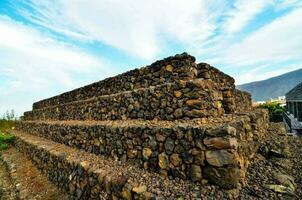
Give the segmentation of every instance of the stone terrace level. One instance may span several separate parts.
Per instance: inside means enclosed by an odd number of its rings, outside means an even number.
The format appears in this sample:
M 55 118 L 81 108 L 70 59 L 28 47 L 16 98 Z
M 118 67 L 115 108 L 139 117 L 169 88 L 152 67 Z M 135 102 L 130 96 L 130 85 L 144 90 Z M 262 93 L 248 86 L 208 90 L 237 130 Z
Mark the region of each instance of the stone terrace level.
M 244 184 L 246 171 L 249 161 L 257 150 L 258 141 L 266 137 L 268 122 L 267 112 L 260 110 L 253 110 L 251 104 L 251 97 L 248 93 L 235 89 L 234 79 L 206 63 L 196 63 L 194 57 L 184 53 L 157 61 L 151 65 L 137 69 L 34 103 L 33 110 L 24 113 L 24 120 L 17 124 L 16 131 L 11 132 L 17 136 L 16 146 L 20 151 L 28 155 L 42 172 L 52 181 L 77 199 L 120 198 L 130 199 L 134 198 L 147 198 L 159 195 L 153 188 L 164 189 L 140 179 L 143 175 L 136 178 L 133 174 L 134 169 L 143 170 L 150 175 L 166 181 L 167 185 L 181 184 L 183 179 L 193 185 L 208 182 L 228 189 L 237 187 L 239 183 Z M 171 193 L 164 198 L 172 197 L 178 193 Z M 118 169 L 120 173 L 116 173 L 113 169 Z M 76 158 L 76 154 L 83 157 Z M 186 195 L 186 191 L 180 191 Z

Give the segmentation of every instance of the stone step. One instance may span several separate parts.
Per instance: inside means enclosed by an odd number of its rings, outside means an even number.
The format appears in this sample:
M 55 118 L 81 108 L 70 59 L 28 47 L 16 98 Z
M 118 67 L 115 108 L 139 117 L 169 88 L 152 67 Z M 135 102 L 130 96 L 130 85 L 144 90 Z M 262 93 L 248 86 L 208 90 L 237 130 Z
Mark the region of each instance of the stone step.
M 56 199 L 65 200 L 71 199 L 65 192 L 58 189 L 55 185 L 48 181 L 46 177 L 36 168 L 28 157 L 19 152 L 13 147 L 6 150 L 1 150 L 1 170 L 4 170 L 9 178 L 9 180 L 3 180 L 1 176 L 2 181 L 10 182 L 12 186 L 11 190 L 15 195 L 13 199 L 24 199 L 47 200 L 52 200 Z M 1 194 L 0 199 L 9 199 Z M 2 190 L 7 188 L 1 188 Z
M 135 163 L 140 167 L 159 173 L 164 173 L 175 178 L 188 179 L 196 182 L 196 178 L 191 176 L 190 170 L 195 167 L 203 170 L 207 169 L 211 170 L 217 167 L 225 174 L 230 173 L 238 173 L 233 174 L 235 178 L 224 182 L 223 178 L 219 177 L 213 178 L 207 177 L 212 183 L 220 185 L 223 187 L 235 187 L 239 180 L 244 178 L 244 174 L 249 160 L 257 149 L 257 141 L 265 136 L 268 122 L 267 113 L 260 110 L 255 111 L 244 115 L 226 115 L 220 118 L 207 118 L 190 120 L 166 121 L 121 120 L 111 121 L 25 121 L 17 123 L 16 129 L 39 136 L 93 153 L 98 155 L 102 154 L 108 157 L 114 158 L 123 162 Z M 218 163 L 211 158 L 214 156 Z M 223 164 L 219 162 L 223 160 Z
M 62 189 L 75 199 L 166 199 L 176 199 L 180 197 L 187 199 L 192 199 L 201 198 L 207 196 L 215 196 L 215 187 L 211 186 L 203 186 L 199 183 L 193 183 L 186 181 L 181 181 L 171 180 L 128 164 L 123 164 L 114 160 L 92 154 L 73 148 L 39 137 L 17 131 L 11 131 L 16 137 L 15 146 L 19 151 L 31 158 L 33 162 L 41 172 L 47 176 L 49 180 Z M 202 172 L 194 172 L 196 176 Z M 219 196 L 223 195 L 220 192 Z
M 122 74 L 102 80 L 86 86 L 40 101 L 33 104 L 33 109 L 39 109 L 50 106 L 54 106 L 70 102 L 75 101 L 85 100 L 93 97 L 113 94 L 125 91 L 153 86 L 177 80 L 187 80 L 192 79 L 197 76 L 197 66 L 195 63 L 195 58 L 185 53 L 173 56 L 158 61 L 148 66 L 141 68 L 132 70 Z
M 26 120 L 106 120 L 129 119 L 134 119 L 138 118 L 145 119 L 154 119 L 171 120 L 181 118 L 197 118 L 211 116 L 219 116 L 223 114 L 224 110 L 222 106 L 222 93 L 217 84 L 210 80 L 196 79 L 188 81 L 176 81 L 173 83 L 167 83 L 160 85 L 128 91 L 110 95 L 106 95 L 81 101 L 75 101 L 67 103 L 35 110 L 25 113 L 24 118 Z
M 172 83 L 179 80 L 209 79 L 218 84 L 221 89 L 233 92 L 235 88 L 234 79 L 228 75 L 213 67 L 206 63 L 195 64 L 195 57 L 185 54 L 173 56 L 156 62 L 149 66 L 127 72 L 86 86 L 37 102 L 33 104 L 33 110 L 63 104 L 70 102 L 85 100 L 95 97 L 113 94 L 136 89 L 149 87 L 167 83 Z

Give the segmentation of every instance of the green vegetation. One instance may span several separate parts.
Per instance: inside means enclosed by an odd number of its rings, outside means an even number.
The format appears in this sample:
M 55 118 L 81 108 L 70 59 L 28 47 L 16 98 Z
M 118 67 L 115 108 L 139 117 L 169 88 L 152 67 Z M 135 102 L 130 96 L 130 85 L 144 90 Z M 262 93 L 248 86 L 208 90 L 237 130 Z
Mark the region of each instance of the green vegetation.
M 0 142 L 3 143 L 9 143 L 9 144 L 13 142 L 15 138 L 15 136 L 10 134 L 5 134 L 7 133 L 3 134 L 5 133 L 0 133 Z
M 178 200 L 184 200 L 184 198 L 181 194 L 177 199 Z
M 0 150 L 4 150 L 8 148 L 9 147 L 9 143 L 10 144 L 14 141 L 15 137 L 15 136 L 5 133 L 0 132 Z
M 6 131 L 11 130 L 14 128 L 16 119 L 14 110 L 9 111 L 11 112 L 7 111 L 3 116 L 1 120 L 0 118 L 0 150 L 4 150 L 8 148 L 10 144 L 14 141 L 15 137 L 14 136 L 7 133 Z
M 0 119 L 0 131 L 5 132 L 3 131 L 10 130 L 14 127 L 15 123 L 15 121 L 8 120 L 4 119 Z
M 266 102 L 268 103 L 262 104 L 260 105 L 259 108 L 268 109 L 269 113 L 270 121 L 277 122 L 283 121 L 282 120 L 282 113 L 286 110 L 279 104 L 281 103 L 270 102 Z
M 2 150 L 6 150 L 8 148 L 8 144 L 4 143 L 0 143 L 0 152 Z
M 259 107 L 261 108 L 268 109 L 270 113 L 271 113 L 274 114 L 272 113 L 278 114 L 283 113 L 285 111 L 283 107 L 279 104 L 281 103 L 270 102 L 272 103 L 268 102 L 267 103 L 261 104 Z
M 15 122 L 17 119 L 15 115 L 15 114 L 14 110 L 10 110 L 12 111 L 6 111 L 5 115 L 4 113 L 2 119 L 0 119 L 0 131 L 5 132 L 3 131 L 10 130 L 14 127 L 15 123 Z

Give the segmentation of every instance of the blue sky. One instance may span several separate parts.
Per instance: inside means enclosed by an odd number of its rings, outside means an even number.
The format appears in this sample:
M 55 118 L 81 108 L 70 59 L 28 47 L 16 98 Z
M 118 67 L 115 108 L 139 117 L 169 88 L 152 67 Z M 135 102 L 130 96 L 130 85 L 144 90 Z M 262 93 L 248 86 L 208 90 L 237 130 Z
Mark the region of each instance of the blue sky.
M 135 0 L 52 0 L 45 1 L 37 0 L 0 0 L 0 114 L 9 109 L 15 109 L 19 116 L 26 110 L 30 110 L 33 102 L 52 96 L 101 79 L 121 73 L 134 68 L 150 64 L 156 60 L 178 53 L 187 52 L 195 56 L 198 62 L 206 62 L 233 76 L 238 84 L 264 79 L 297 69 L 302 68 L 302 0 L 255 0 L 251 1 L 243 0 L 228 1 L 224 0 L 155 0 L 151 1 Z

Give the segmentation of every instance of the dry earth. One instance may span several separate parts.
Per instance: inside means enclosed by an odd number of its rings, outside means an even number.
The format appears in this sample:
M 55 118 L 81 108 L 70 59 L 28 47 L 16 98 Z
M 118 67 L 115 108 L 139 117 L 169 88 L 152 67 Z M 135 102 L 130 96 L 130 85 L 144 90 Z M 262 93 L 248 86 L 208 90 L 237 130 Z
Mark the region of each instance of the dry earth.
M 15 148 L 11 148 L 2 152 L 1 153 L 0 176 L 0 199 L 7 200 L 14 199 L 39 200 L 55 200 L 59 199 L 62 200 L 66 200 L 69 198 L 63 192 L 58 190 L 55 186 L 48 181 L 46 177 L 42 175 L 29 159 L 15 149 Z

